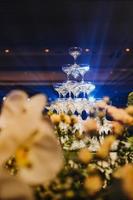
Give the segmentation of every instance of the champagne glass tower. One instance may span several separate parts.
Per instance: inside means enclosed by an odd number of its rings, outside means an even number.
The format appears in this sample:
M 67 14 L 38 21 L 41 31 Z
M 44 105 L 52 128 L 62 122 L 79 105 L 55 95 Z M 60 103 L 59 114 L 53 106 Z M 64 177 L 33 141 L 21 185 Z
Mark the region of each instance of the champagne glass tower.
M 79 47 L 71 47 L 68 52 L 72 56 L 74 61 L 73 64 L 67 64 L 63 65 L 62 69 L 65 74 L 66 72 L 67 78 L 66 82 L 58 84 L 56 84 L 55 90 L 58 91 L 59 95 L 59 98 L 53 103 L 57 103 L 58 101 L 58 105 L 63 108 L 62 104 L 63 104 L 67 107 L 64 110 L 65 113 L 71 112 L 73 115 L 76 110 L 76 112 L 77 114 L 79 109 L 80 111 L 79 115 L 81 115 L 82 111 L 86 111 L 90 105 L 91 106 L 92 106 L 91 102 L 89 100 L 90 93 L 95 89 L 95 85 L 90 82 L 85 82 L 84 78 L 85 74 L 89 71 L 90 67 L 88 64 L 77 64 L 77 59 L 82 53 L 82 49 Z M 79 77 L 81 77 L 81 81 L 80 82 L 76 80 Z M 64 98 L 64 94 L 68 94 L 68 98 Z M 82 98 L 79 98 L 79 97 L 82 92 Z M 71 103 L 73 105 L 71 106 L 70 106 Z M 50 107 L 53 108 L 53 105 Z M 68 106 L 67 104 L 68 104 L 70 105 Z M 72 108 L 75 107 L 75 109 Z

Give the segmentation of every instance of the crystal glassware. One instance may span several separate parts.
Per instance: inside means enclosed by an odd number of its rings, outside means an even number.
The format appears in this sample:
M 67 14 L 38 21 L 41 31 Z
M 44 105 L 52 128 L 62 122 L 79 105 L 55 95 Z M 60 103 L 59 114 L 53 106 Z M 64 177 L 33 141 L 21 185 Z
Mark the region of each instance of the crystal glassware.
M 75 62 L 72 66 L 71 64 L 71 74 L 75 79 L 79 77 L 80 75 L 79 70 L 78 72 L 78 68 L 81 67 L 77 64 Z
M 69 49 L 69 53 L 74 59 L 74 63 L 76 63 L 76 60 L 79 55 L 81 55 L 82 51 L 83 50 L 79 47 L 72 47 Z
M 84 82 L 84 75 L 85 75 L 87 71 L 89 71 L 90 68 L 88 64 L 80 64 L 78 68 L 77 66 L 77 69 L 79 72 L 82 78 L 82 82 Z
M 78 97 L 81 91 L 79 90 L 79 86 L 76 84 L 73 89 L 73 94 L 75 99 Z
M 90 82 L 87 82 L 89 83 L 85 83 L 87 84 L 87 88 L 86 93 L 89 98 L 90 93 L 95 89 L 95 85 Z
M 60 100 L 62 93 L 62 83 L 57 83 L 55 84 L 54 85 L 55 89 L 58 93 L 59 97 Z
M 71 98 L 71 94 L 73 93 L 73 89 L 76 82 L 71 80 L 68 81 L 63 84 L 64 89 L 68 91 L 67 93 L 69 94 L 69 98 Z
M 70 76 L 72 71 L 71 66 L 71 64 L 66 64 L 62 66 L 63 73 L 64 71 L 67 75 L 67 80 L 69 80 L 69 76 Z
M 65 100 L 65 98 L 68 92 L 67 88 L 63 87 L 62 88 L 62 95 Z
M 62 66 L 62 70 L 67 74 L 67 80 L 70 80 L 70 75 L 71 75 L 75 78 L 77 78 L 80 74 L 78 70 L 78 67 L 81 67 L 79 65 L 75 63 L 75 64 L 70 65 L 72 64 L 66 64 Z

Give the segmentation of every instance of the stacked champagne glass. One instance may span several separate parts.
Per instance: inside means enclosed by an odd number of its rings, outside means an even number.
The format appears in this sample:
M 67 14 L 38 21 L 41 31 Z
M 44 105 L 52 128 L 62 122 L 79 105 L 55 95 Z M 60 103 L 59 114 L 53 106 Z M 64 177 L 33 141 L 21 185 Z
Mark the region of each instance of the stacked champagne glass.
M 77 60 L 78 56 L 80 56 L 83 50 L 79 47 L 73 47 L 69 49 L 69 53 L 73 58 L 75 63 L 71 64 L 67 64 L 62 67 L 63 72 L 66 73 L 67 77 L 67 81 L 62 83 L 57 83 L 54 85 L 55 89 L 58 93 L 58 99 L 54 102 L 52 104 L 49 109 L 53 112 L 61 113 L 64 112 L 68 114 L 68 113 L 72 113 L 72 114 L 76 113 L 80 115 L 85 111 L 88 115 L 90 109 L 95 102 L 95 99 L 89 98 L 90 97 L 90 93 L 95 89 L 95 85 L 90 82 L 85 82 L 84 78 L 85 74 L 89 71 L 90 68 L 88 64 L 77 64 Z M 80 77 L 82 79 L 79 81 L 75 80 Z

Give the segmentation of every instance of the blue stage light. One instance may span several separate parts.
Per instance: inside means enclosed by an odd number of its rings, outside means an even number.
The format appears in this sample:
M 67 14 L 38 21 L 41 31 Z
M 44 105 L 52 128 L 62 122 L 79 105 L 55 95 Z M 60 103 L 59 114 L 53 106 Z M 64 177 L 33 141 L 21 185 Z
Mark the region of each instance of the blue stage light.
M 90 102 L 95 102 L 96 99 L 94 98 L 96 97 L 90 96 L 89 99 Z

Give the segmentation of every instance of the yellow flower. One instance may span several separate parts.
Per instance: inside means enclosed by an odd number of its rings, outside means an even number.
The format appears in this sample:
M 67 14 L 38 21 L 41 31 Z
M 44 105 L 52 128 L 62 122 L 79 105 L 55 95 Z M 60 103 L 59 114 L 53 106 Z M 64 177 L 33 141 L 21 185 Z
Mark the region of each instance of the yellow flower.
M 111 136 L 106 136 L 103 142 L 103 143 L 97 153 L 97 156 L 103 159 L 107 158 L 107 156 L 108 156 L 112 145 L 116 139 L 114 136 L 110 135 Z
M 100 109 L 105 109 L 107 107 L 107 103 L 103 100 L 104 101 L 100 101 L 96 103 L 96 106 Z
M 105 117 L 105 114 L 107 114 L 103 111 L 99 111 L 98 113 L 98 117 L 101 118 Z
M 114 173 L 114 177 L 117 178 L 124 178 L 122 179 L 132 176 L 133 178 L 133 164 L 129 163 L 131 164 L 127 164 L 122 167 L 118 168 Z
M 87 168 L 87 172 L 91 174 L 93 173 L 93 174 L 97 172 L 98 170 L 96 166 L 96 164 L 92 163 L 90 163 Z
M 66 115 L 64 117 L 64 122 L 68 124 L 71 124 L 71 120 L 70 116 Z
M 74 197 L 74 191 L 72 190 L 68 190 L 65 194 L 65 196 L 69 199 L 70 197 L 70 199 Z
M 51 121 L 55 124 L 60 124 L 58 123 L 62 120 L 61 119 L 60 115 L 56 114 L 52 114 L 50 117 Z
M 97 132 L 97 122 L 93 119 L 88 119 L 83 122 L 84 127 L 84 131 L 88 133 L 88 134 L 92 134 Z
M 114 177 L 122 180 L 122 187 L 125 193 L 126 193 L 129 198 L 129 199 L 133 199 L 133 186 L 132 188 L 133 184 L 133 164 L 129 163 L 131 164 L 127 164 L 122 167 L 121 167 L 114 173 Z
M 128 106 L 125 110 L 128 114 L 133 116 L 133 105 L 129 105 L 131 106 Z
M 81 132 L 77 130 L 75 133 L 75 137 L 80 140 L 84 138 L 83 132 L 82 134 Z
M 121 136 L 123 134 L 124 130 L 124 126 L 118 122 L 114 121 L 112 121 L 112 126 L 114 135 L 119 136 Z
M 78 122 L 78 118 L 76 116 L 72 115 L 71 118 L 71 123 L 72 125 Z
M 130 125 L 129 126 L 133 125 L 133 117 L 128 114 L 124 109 L 119 109 L 113 106 L 108 106 L 107 111 L 112 117 L 115 121 L 121 122 L 126 125 Z
M 103 183 L 103 182 L 100 176 L 96 175 L 91 175 L 93 176 L 88 176 L 85 181 L 84 186 L 89 194 L 89 195 L 93 196 L 94 195 L 102 189 Z
M 93 154 L 86 148 L 81 149 L 78 153 L 78 157 L 80 161 L 86 164 L 90 162 L 93 158 Z
M 28 148 L 24 147 L 21 147 L 17 149 L 16 152 L 15 159 L 16 157 L 17 165 L 21 167 L 21 166 L 25 166 L 23 167 L 28 166 L 26 167 L 30 166 L 30 163 L 28 159 Z
M 53 115 L 53 112 L 52 111 L 48 111 L 47 114 L 49 116 Z
M 68 124 L 71 124 L 71 117 L 70 116 L 63 113 L 60 115 L 62 121 Z

